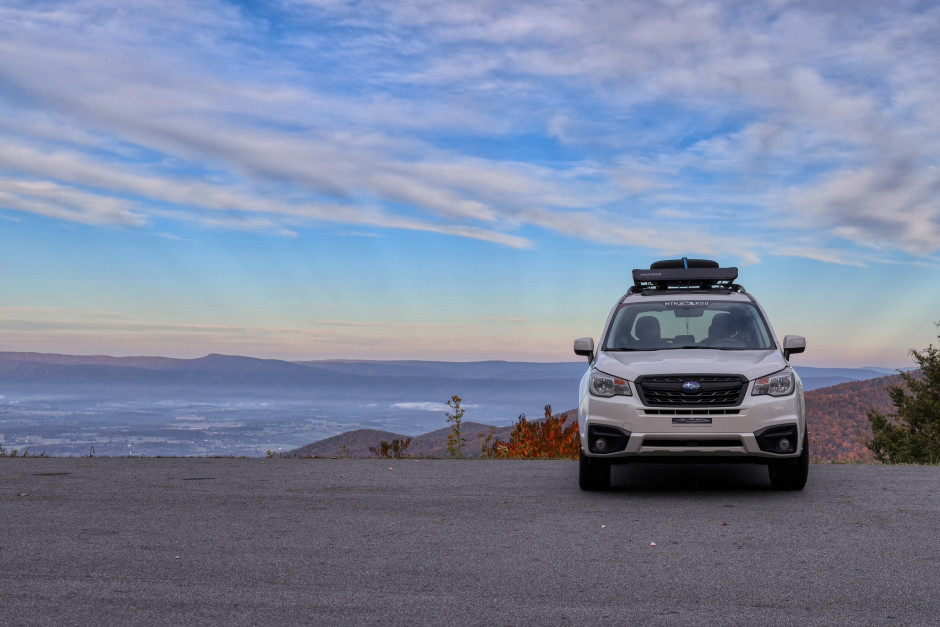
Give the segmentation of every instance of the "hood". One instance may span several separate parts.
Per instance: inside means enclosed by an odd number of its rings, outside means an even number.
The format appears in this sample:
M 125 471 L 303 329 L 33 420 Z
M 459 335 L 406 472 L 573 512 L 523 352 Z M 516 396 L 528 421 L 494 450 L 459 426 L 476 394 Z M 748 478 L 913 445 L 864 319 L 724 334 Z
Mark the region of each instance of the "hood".
M 679 349 L 658 351 L 600 352 L 594 365 L 600 371 L 632 381 L 643 375 L 700 374 L 731 374 L 742 375 L 750 380 L 776 373 L 789 365 L 779 350 L 759 350 L 753 351 L 702 349 Z

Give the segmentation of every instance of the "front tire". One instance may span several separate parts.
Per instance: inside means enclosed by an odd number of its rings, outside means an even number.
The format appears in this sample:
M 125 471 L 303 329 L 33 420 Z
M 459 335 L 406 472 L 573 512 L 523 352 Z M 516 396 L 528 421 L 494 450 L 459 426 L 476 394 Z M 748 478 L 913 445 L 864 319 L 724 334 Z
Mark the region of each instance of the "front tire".
M 808 433 L 804 432 L 803 448 L 799 457 L 792 460 L 784 460 L 772 462 L 768 465 L 769 476 L 772 488 L 776 490 L 789 490 L 794 491 L 803 489 L 807 483 L 809 466 L 809 444 Z
M 579 456 L 579 486 L 582 490 L 589 491 L 605 490 L 610 487 L 611 466 L 609 460 L 587 457 L 580 449 Z

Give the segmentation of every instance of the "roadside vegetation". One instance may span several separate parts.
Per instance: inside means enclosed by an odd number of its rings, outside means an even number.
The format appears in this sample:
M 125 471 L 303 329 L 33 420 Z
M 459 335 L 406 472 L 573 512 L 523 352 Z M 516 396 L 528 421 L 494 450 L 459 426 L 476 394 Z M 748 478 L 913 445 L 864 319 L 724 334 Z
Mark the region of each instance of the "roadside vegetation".
M 464 458 L 463 449 L 466 439 L 462 434 L 462 419 L 465 411 L 460 405 L 462 400 L 458 395 L 454 395 L 446 403 L 453 411 L 453 413 L 446 413 L 447 421 L 451 428 L 451 432 L 448 436 L 448 441 L 447 448 L 452 458 Z
M 44 457 L 48 457 L 44 452 L 40 454 L 30 453 L 28 448 L 21 451 L 15 449 L 7 450 L 0 442 L 0 458 L 7 458 L 5 457 L 13 458 Z
M 488 438 L 483 442 L 482 457 L 500 459 L 577 459 L 580 446 L 579 428 L 576 419 L 566 424 L 566 417 L 563 413 L 553 417 L 551 405 L 546 405 L 544 419 L 537 421 L 529 421 L 524 414 L 519 416 L 507 443 L 497 439 L 490 443 Z
M 940 464 L 940 349 L 931 345 L 921 351 L 911 350 L 912 355 L 919 366 L 919 370 L 899 373 L 903 384 L 890 386 L 888 391 L 896 412 L 889 414 L 883 414 L 875 410 L 868 411 L 868 416 L 873 436 L 866 441 L 866 445 L 882 463 L 895 464 Z
M 495 436 L 496 427 L 490 427 L 488 432 L 476 434 L 480 446 L 479 457 L 486 459 L 577 459 L 580 443 L 577 421 L 567 417 L 564 413 L 553 416 L 551 405 L 546 405 L 544 419 L 530 420 L 523 414 L 519 416 L 506 442 Z M 452 410 L 446 414 L 450 428 L 447 438 L 447 451 L 451 459 L 462 459 L 468 457 L 465 448 L 467 441 L 463 421 L 465 411 L 460 405 L 463 399 L 454 394 L 447 404 Z M 381 440 L 378 446 L 370 447 L 370 453 L 379 458 L 413 458 L 417 456 L 407 453 L 412 438 Z

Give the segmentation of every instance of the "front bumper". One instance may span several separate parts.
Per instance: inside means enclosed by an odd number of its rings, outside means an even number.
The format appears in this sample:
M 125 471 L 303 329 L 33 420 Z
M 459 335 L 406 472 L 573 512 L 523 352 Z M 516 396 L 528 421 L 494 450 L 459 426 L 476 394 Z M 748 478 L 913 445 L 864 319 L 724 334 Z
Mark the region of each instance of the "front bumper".
M 682 458 L 727 459 L 731 461 L 765 461 L 798 457 L 802 448 L 805 431 L 805 418 L 800 395 L 796 393 L 786 397 L 751 396 L 749 390 L 740 406 L 721 408 L 674 407 L 666 408 L 644 406 L 638 396 L 603 398 L 587 395 L 583 397 L 579 409 L 579 422 L 582 450 L 590 457 L 608 458 L 612 461 L 627 461 L 631 458 Z M 621 439 L 610 437 L 612 445 L 597 447 L 597 433 L 615 434 L 613 430 L 624 435 Z

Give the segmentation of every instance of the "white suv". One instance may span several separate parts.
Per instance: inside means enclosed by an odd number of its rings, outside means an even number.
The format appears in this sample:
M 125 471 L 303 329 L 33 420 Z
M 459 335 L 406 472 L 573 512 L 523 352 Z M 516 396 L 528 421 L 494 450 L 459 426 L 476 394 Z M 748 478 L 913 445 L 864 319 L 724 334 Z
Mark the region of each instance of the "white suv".
M 588 358 L 590 365 L 581 382 L 578 420 L 581 440 L 579 485 L 585 491 L 609 488 L 611 463 L 644 462 L 748 462 L 768 465 L 771 485 L 776 489 L 801 490 L 807 482 L 809 455 L 802 383 L 789 364 L 789 355 L 805 351 L 805 338 L 788 334 L 780 344 L 761 306 L 737 283 L 737 268 L 720 268 L 716 261 L 683 259 L 655 262 L 649 270 L 633 270 L 634 286 L 615 304 L 605 324 L 598 351 L 591 337 L 574 340 L 574 353 Z

